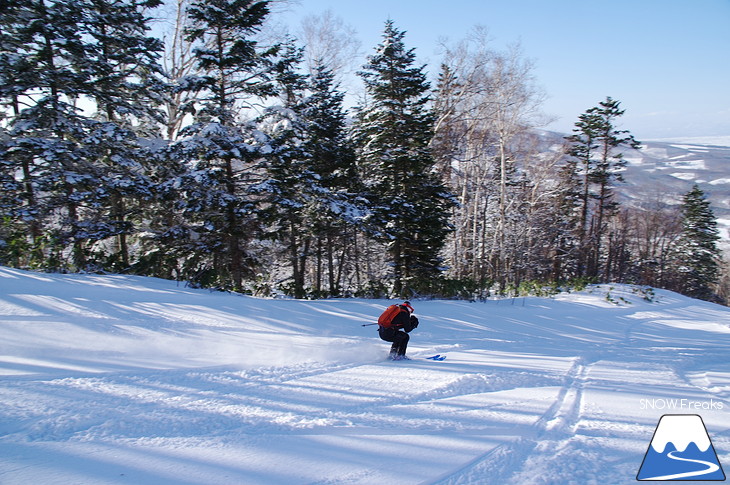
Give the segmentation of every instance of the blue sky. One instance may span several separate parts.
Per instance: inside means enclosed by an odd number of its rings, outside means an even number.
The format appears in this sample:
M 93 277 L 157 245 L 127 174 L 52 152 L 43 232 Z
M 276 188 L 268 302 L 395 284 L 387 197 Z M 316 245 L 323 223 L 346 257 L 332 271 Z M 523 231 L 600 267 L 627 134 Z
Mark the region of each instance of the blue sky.
M 390 17 L 399 29 L 407 31 L 405 39 L 407 47 L 414 47 L 421 63 L 428 64 L 430 74 L 435 75 L 440 62 L 439 39 L 462 40 L 475 25 L 487 27 L 497 49 L 519 41 L 525 57 L 535 60 L 537 82 L 549 97 L 543 106 L 545 113 L 559 118 L 546 128 L 569 133 L 580 114 L 609 96 L 620 101 L 626 112 L 621 121 L 622 128 L 630 130 L 638 139 L 699 136 L 730 136 L 730 0 L 453 0 L 449 2 L 429 0 L 298 0 L 286 17 L 286 22 L 295 29 L 301 17 L 330 10 L 357 31 L 364 55 L 369 55 L 380 41 L 385 21 Z

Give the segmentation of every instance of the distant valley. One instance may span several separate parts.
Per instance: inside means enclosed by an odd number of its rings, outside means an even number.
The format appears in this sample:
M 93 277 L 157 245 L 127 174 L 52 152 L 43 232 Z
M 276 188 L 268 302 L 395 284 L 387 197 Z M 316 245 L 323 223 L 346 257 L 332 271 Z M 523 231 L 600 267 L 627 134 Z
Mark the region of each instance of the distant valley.
M 718 222 L 723 248 L 730 253 L 730 136 L 725 137 L 708 137 L 671 140 L 641 140 L 642 148 L 638 150 L 628 149 L 623 152 L 628 164 L 624 172 L 625 183 L 620 185 L 617 189 L 625 204 L 640 206 L 653 203 L 680 204 L 684 195 L 697 183 L 707 196 Z M 556 143 L 562 142 L 562 134 L 551 132 L 542 133 Z

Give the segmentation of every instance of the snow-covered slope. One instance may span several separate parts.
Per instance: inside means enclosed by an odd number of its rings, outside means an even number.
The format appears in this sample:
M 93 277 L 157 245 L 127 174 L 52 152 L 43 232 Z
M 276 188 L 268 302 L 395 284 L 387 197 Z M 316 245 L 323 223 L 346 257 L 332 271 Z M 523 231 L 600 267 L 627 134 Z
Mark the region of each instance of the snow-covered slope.
M 678 205 L 682 202 L 682 198 L 696 182 L 706 195 L 717 218 L 722 240 L 721 245 L 730 252 L 730 136 L 726 137 L 700 137 L 671 140 L 641 140 L 641 149 L 624 149 L 623 153 L 628 164 L 624 172 L 625 183 L 617 186 L 617 192 L 625 204 L 650 207 L 660 204 Z M 547 131 L 537 131 L 538 135 L 543 139 L 543 150 L 559 151 L 565 142 L 565 134 Z
M 167 281 L 125 276 L 35 274 L 0 267 L 0 482 L 4 484 L 383 484 L 632 484 L 662 414 L 701 414 L 722 464 L 730 462 L 730 309 L 666 292 L 604 286 L 551 298 L 531 298 L 483 302 L 414 301 L 421 324 L 412 334 L 411 361 L 386 362 L 387 347 L 370 325 L 388 302 L 361 300 L 267 300 L 188 289 Z M 423 358 L 437 353 L 448 355 L 441 363 Z
M 706 194 L 719 223 L 725 246 L 730 242 L 730 143 L 720 144 L 712 144 L 707 142 L 722 143 L 730 139 L 719 138 L 715 140 L 701 139 L 694 141 L 643 141 L 641 150 L 630 150 L 625 153 L 628 164 L 625 175 L 627 183 L 620 191 L 635 202 L 652 203 L 656 201 L 679 204 L 682 196 L 690 190 L 693 184 L 697 183 Z

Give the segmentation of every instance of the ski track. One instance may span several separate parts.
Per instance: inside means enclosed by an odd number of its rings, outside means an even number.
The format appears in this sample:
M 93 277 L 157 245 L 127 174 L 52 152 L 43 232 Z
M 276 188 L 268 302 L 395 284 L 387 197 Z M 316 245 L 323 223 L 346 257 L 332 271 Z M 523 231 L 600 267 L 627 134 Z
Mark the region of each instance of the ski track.
M 466 483 L 476 483 L 485 477 L 489 477 L 489 483 L 525 483 L 525 477 L 519 478 L 525 473 L 519 465 L 544 450 L 548 451 L 555 450 L 555 446 L 545 446 L 547 441 L 558 441 L 572 436 L 580 418 L 580 410 L 587 367 L 585 360 L 577 357 L 566 374 L 565 382 L 547 411 L 517 440 L 499 446 L 463 467 L 433 483 L 441 485 L 447 485 Z
M 563 377 L 554 369 L 544 372 L 481 372 L 466 374 L 435 368 L 439 363 L 411 361 L 389 380 L 382 375 L 396 365 L 389 362 L 353 365 L 308 365 L 246 371 L 214 370 L 157 372 L 142 376 L 121 374 L 39 381 L 18 381 L 18 386 L 30 403 L 33 395 L 54 395 L 43 415 L 31 414 L 16 416 L 16 430 L 3 429 L 4 440 L 12 439 L 13 432 L 20 433 L 29 441 L 80 442 L 127 440 L 153 441 L 196 439 L 201 433 L 224 442 L 235 441 L 251 435 L 261 436 L 270 435 L 388 436 L 395 431 L 398 435 L 437 435 L 445 433 L 480 436 L 505 435 L 504 442 L 442 478 L 424 483 L 445 484 L 480 483 L 562 483 L 563 475 L 554 476 L 551 481 L 531 481 L 531 470 L 549 463 L 555 466 L 556 458 L 567 459 L 581 442 L 576 436 L 580 428 L 585 387 L 592 363 L 584 358 L 573 358 Z M 513 420 L 507 404 L 500 402 L 488 407 L 480 417 L 473 416 L 461 425 L 456 413 L 441 410 L 452 399 L 467 398 L 525 388 L 541 389 L 554 396 L 551 400 L 543 399 L 544 413 L 530 417 L 532 422 Z M 314 483 L 371 483 L 366 473 L 361 471 Z M 406 378 L 419 392 L 407 393 L 391 391 L 387 384 L 398 385 Z M 596 470 L 593 479 L 597 479 L 602 470 Z M 84 405 L 77 404 L 81 393 Z M 114 410 L 99 414 L 98 409 Z M 24 422 L 32 427 L 24 430 Z
M 659 416 L 677 409 L 641 409 L 641 399 L 687 399 L 694 402 L 722 401 L 725 411 L 701 411 L 713 434 L 713 442 L 721 462 L 730 462 L 730 364 L 726 363 L 728 344 L 717 337 L 728 310 L 700 305 L 668 293 L 658 302 L 644 303 L 628 289 L 610 289 L 612 297 L 634 302 L 620 305 L 607 302 L 601 289 L 556 298 L 474 304 L 445 302 L 434 304 L 431 316 L 426 310 L 409 352 L 414 357 L 448 353 L 446 361 L 386 361 L 387 345 L 378 341 L 371 330 L 354 337 L 337 333 L 343 315 L 356 323 L 367 321 L 372 302 L 270 302 L 291 311 L 284 344 L 270 336 L 275 320 L 248 300 L 216 299 L 227 304 L 217 317 L 195 293 L 184 290 L 181 297 L 195 312 L 178 328 L 164 308 L 175 308 L 175 298 L 135 303 L 123 290 L 142 291 L 135 279 L 94 277 L 73 284 L 101 285 L 128 299 L 104 306 L 112 297 L 85 299 L 64 294 L 0 297 L 0 305 L 29 337 L 6 332 L 6 343 L 24 349 L 31 336 L 41 350 L 0 356 L 12 373 L 0 378 L 0 483 L 158 484 L 203 485 L 218 483 L 333 485 L 391 483 L 441 485 L 491 484 L 550 485 L 629 484 L 633 481 Z M 271 349 L 292 344 L 302 356 L 323 341 L 346 347 L 352 356 L 330 350 L 295 363 L 277 350 L 273 366 L 243 359 L 244 365 L 236 365 L 233 356 L 224 353 L 219 365 L 206 344 L 197 366 L 186 348 L 178 368 L 157 368 L 163 358 L 150 358 L 158 348 L 171 352 L 167 345 L 131 352 L 116 340 L 105 341 L 85 360 L 55 349 L 52 339 L 63 338 L 60 331 L 42 339 L 30 332 L 53 324 L 53 311 L 59 312 L 56 321 L 68 330 L 79 317 L 84 331 L 107 331 L 112 338 L 141 337 L 135 343 L 160 335 L 197 343 L 196 325 L 220 330 L 227 338 L 256 337 L 253 348 Z M 238 312 L 235 301 L 263 316 L 256 333 L 239 333 L 251 318 L 239 316 L 239 327 L 225 320 Z M 326 338 L 291 333 L 333 314 Z M 701 318 L 704 331 L 688 333 L 684 319 Z M 175 296 L 176 289 L 163 286 L 143 293 Z M 120 324 L 119 309 L 140 319 Z M 146 320 L 135 312 L 163 317 L 145 326 Z M 38 281 L 58 282 L 60 277 L 36 276 Z M 129 363 L 118 355 L 138 358 Z
M 651 356 L 647 360 L 657 362 L 651 372 L 660 376 L 655 383 L 665 387 L 667 382 L 674 382 L 674 389 L 682 389 L 697 402 L 713 400 L 722 401 L 726 407 L 730 396 L 730 365 L 726 366 L 728 372 L 687 371 L 688 367 L 704 365 L 700 361 L 711 362 L 716 369 L 717 359 L 706 355 L 701 358 L 689 348 L 682 357 L 665 358 L 655 350 L 647 353 L 645 349 L 635 349 L 632 334 L 640 325 L 636 324 L 627 326 L 621 348 L 600 352 L 591 351 L 575 358 L 565 377 L 565 382 L 550 407 L 535 423 L 532 427 L 518 438 L 500 445 L 434 481 L 426 482 L 431 485 L 449 485 L 482 483 L 499 484 L 504 483 L 554 485 L 572 484 L 631 483 L 630 466 L 635 466 L 623 458 L 606 459 L 600 451 L 591 451 L 591 437 L 609 435 L 610 430 L 595 429 L 583 415 L 585 386 L 598 386 L 601 379 L 590 379 L 591 369 L 594 365 L 604 363 L 602 356 L 630 363 L 629 354 L 638 352 Z M 535 470 L 548 470 L 547 463 L 551 470 L 564 470 L 550 475 L 535 474 Z M 576 455 L 584 458 L 584 466 L 576 469 Z M 710 463 L 708 474 L 717 468 Z M 680 477 L 697 476 L 689 473 Z M 602 462 L 610 466 L 598 466 Z M 730 434 L 729 429 L 721 434 Z M 594 466 L 585 466 L 590 461 Z
M 172 436 L 186 436 L 185 425 L 190 427 L 190 436 L 196 435 L 202 427 L 213 433 L 225 433 L 244 424 L 245 432 L 315 432 L 318 428 L 342 426 L 361 434 L 365 430 L 376 433 L 390 432 L 390 426 L 433 432 L 459 428 L 455 421 L 424 417 L 404 422 L 401 412 L 406 408 L 454 397 L 553 382 L 557 377 L 526 372 L 504 373 L 500 375 L 441 372 L 430 363 L 422 364 L 413 361 L 404 373 L 391 373 L 393 363 L 359 365 L 307 365 L 275 369 L 259 369 L 251 371 L 174 371 L 139 374 L 118 374 L 33 381 L 24 379 L 5 384 L 4 390 L 20 399 L 2 403 L 15 408 L 12 422 L 3 423 L 0 433 L 7 437 L 20 430 L 30 441 L 51 439 L 57 441 L 104 438 L 141 438 L 152 432 L 173 429 Z M 47 406 L 40 408 L 35 404 L 34 396 L 52 396 Z M 416 385 L 418 392 L 403 391 L 404 380 Z M 135 427 L 119 424 L 133 416 Z M 400 415 L 380 411 L 398 407 Z M 159 418 L 169 421 L 167 425 L 160 425 Z M 29 423 L 33 429 L 24 429 L 23 422 Z M 98 409 L 114 410 L 99 414 Z M 24 409 L 18 402 L 29 403 Z M 82 395 L 82 406 L 77 402 Z

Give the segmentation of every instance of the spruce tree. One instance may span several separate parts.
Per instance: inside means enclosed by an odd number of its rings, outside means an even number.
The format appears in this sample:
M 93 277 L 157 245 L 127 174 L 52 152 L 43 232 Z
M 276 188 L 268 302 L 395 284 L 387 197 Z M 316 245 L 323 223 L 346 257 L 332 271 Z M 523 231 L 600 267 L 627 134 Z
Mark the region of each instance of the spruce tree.
M 145 159 L 138 137 L 152 134 L 149 130 L 139 131 L 140 123 L 148 127 L 153 123 L 154 99 L 160 96 L 161 89 L 154 76 L 160 72 L 156 60 L 162 44 L 146 35 L 149 26 L 144 11 L 160 4 L 159 0 L 108 2 L 104 0 L 58 1 L 22 0 L 4 10 L 0 67 L 3 84 L 1 95 L 10 115 L 3 166 L 22 174 L 20 202 L 15 212 L 27 227 L 28 264 L 55 268 L 61 265 L 81 270 L 88 266 L 105 266 L 109 251 L 105 240 L 117 235 L 117 246 L 112 258 L 126 269 L 130 263 L 126 237 L 133 230 L 127 215 L 131 210 L 130 198 L 138 199 L 148 192 L 141 160 Z M 70 265 L 64 262 L 66 251 L 67 245 L 72 247 Z M 95 106 L 96 114 L 87 114 Z
M 316 293 L 323 294 L 324 266 L 327 266 L 328 294 L 333 297 L 341 294 L 341 282 L 349 252 L 354 244 L 356 230 L 359 226 L 363 210 L 359 202 L 360 184 L 355 162 L 355 156 L 353 144 L 349 136 L 347 116 L 343 106 L 344 94 L 335 83 L 335 74 L 321 63 L 316 61 L 311 78 L 310 94 L 303 111 L 308 127 L 308 137 L 305 148 L 311 160 L 311 168 L 323 190 L 322 206 L 313 214 L 313 224 L 316 240 L 317 269 L 314 287 Z
M 717 283 L 720 275 L 720 251 L 716 243 L 720 238 L 716 219 L 704 192 L 695 184 L 691 190 L 684 195 L 681 208 L 682 216 L 682 233 L 674 251 L 675 257 L 675 266 L 679 279 L 677 288 L 681 293 L 696 298 L 707 300 L 715 299 L 713 288 Z
M 393 271 L 393 292 L 397 295 L 408 296 L 416 292 L 428 290 L 434 279 L 440 276 L 442 268 L 440 252 L 451 229 L 449 223 L 449 210 L 453 203 L 452 198 L 434 171 L 435 163 L 429 145 L 433 135 L 434 118 L 429 109 L 429 86 L 423 66 L 416 66 L 414 50 L 406 48 L 403 39 L 406 34 L 387 21 L 382 41 L 360 74 L 364 81 L 369 99 L 367 104 L 359 110 L 356 125 L 356 135 L 359 151 L 359 159 L 371 205 L 370 232 L 375 239 L 385 244 Z
M 582 230 L 583 209 L 585 206 L 581 203 L 584 198 L 582 179 L 579 174 L 578 160 L 569 158 L 559 170 L 558 175 L 558 184 L 554 195 L 551 199 L 553 203 L 551 210 L 554 215 L 554 219 L 550 225 L 550 229 L 553 233 L 552 248 L 552 280 L 559 283 L 582 275 L 579 269 L 582 262 L 580 255 Z
M 29 9 L 29 1 L 10 2 L 2 0 L 0 7 L 4 11 L 0 17 L 0 107 L 0 173 L 0 264 L 19 266 L 29 259 L 41 260 L 36 249 L 32 255 L 30 249 L 32 242 L 40 240 L 41 228 L 37 212 L 38 208 L 34 186 L 31 182 L 30 171 L 32 164 L 32 157 L 10 155 L 11 145 L 6 123 L 20 113 L 20 99 L 28 86 L 32 86 L 32 76 L 28 68 L 31 64 L 29 59 L 16 53 L 23 51 L 25 40 L 21 33 L 22 14 Z
M 343 94 L 337 92 L 333 84 L 333 73 L 319 66 L 311 77 L 300 74 L 301 50 L 290 43 L 281 50 L 280 59 L 275 63 L 274 74 L 280 94 L 281 104 L 268 108 L 260 124 L 261 128 L 269 137 L 269 152 L 262 159 L 262 167 L 267 179 L 256 187 L 256 191 L 262 198 L 259 215 L 266 224 L 269 236 L 276 239 L 285 247 L 292 272 L 291 294 L 296 297 L 325 294 L 322 285 L 325 260 L 328 266 L 329 294 L 338 294 L 341 272 L 335 273 L 335 240 L 345 240 L 347 222 L 352 222 L 354 210 L 350 188 L 353 184 L 354 157 L 346 130 L 346 118 L 342 106 Z M 316 266 L 310 268 L 312 256 L 316 256 Z M 313 273 L 315 281 L 307 281 L 306 275 Z
M 113 237 L 113 244 L 102 246 L 100 263 L 108 270 L 128 271 L 132 262 L 129 238 L 139 231 L 138 225 L 147 217 L 146 208 L 151 198 L 152 186 L 149 175 L 155 168 L 145 139 L 159 137 L 159 124 L 162 120 L 160 108 L 165 93 L 159 59 L 163 43 L 149 35 L 150 23 L 148 11 L 161 5 L 161 0 L 88 0 L 83 30 L 88 42 L 87 56 L 79 64 L 88 71 L 90 82 L 87 95 L 96 105 L 93 128 L 84 142 L 94 160 L 93 167 L 103 188 L 86 203 L 97 207 L 95 214 L 89 214 L 95 226 L 96 237 L 100 240 Z
M 4 223 L 12 228 L 11 246 L 27 249 L 28 257 L 16 263 L 50 268 L 61 265 L 60 255 L 70 244 L 73 267 L 82 268 L 86 265 L 84 242 L 90 235 L 82 220 L 81 203 L 101 185 L 93 176 L 87 151 L 82 141 L 89 133 L 89 122 L 75 106 L 74 102 L 87 93 L 90 85 L 90 73 L 79 64 L 87 57 L 88 48 L 83 35 L 84 3 L 68 1 L 23 0 L 3 5 L 0 63 L 2 81 L 0 91 L 3 104 L 8 107 L 8 128 L 3 140 L 2 161 L 3 173 L 21 177 L 20 183 L 8 188 L 20 191 L 14 199 L 21 203 L 2 215 Z
M 312 243 L 312 233 L 310 216 L 321 192 L 319 182 L 312 170 L 305 144 L 308 137 L 306 120 L 302 114 L 306 96 L 307 78 L 297 70 L 302 58 L 302 52 L 291 41 L 284 45 L 272 71 L 279 95 L 280 104 L 268 107 L 259 124 L 261 130 L 269 137 L 267 154 L 260 160 L 264 181 L 252 189 L 260 197 L 258 215 L 265 224 L 267 237 L 278 241 L 284 248 L 291 271 L 291 283 L 287 289 L 292 296 L 303 299 L 306 295 L 305 273 Z
M 260 155 L 260 144 L 251 119 L 245 120 L 242 113 L 259 99 L 275 93 L 271 78 L 271 58 L 277 48 L 262 48 L 254 38 L 269 12 L 268 2 L 247 0 L 198 0 L 192 2 L 188 10 L 192 25 L 187 30 L 187 39 L 196 45 L 194 52 L 198 73 L 180 82 L 185 88 L 200 91 L 198 102 L 191 110 L 195 112 L 193 123 L 184 129 L 175 145 L 179 155 L 189 162 L 190 170 L 182 184 L 183 190 L 183 213 L 191 223 L 191 247 L 195 248 L 195 258 L 189 259 L 198 284 L 241 290 L 245 276 L 253 271 L 252 255 L 248 246 L 257 229 L 252 198 L 248 192 L 253 183 L 253 169 Z

